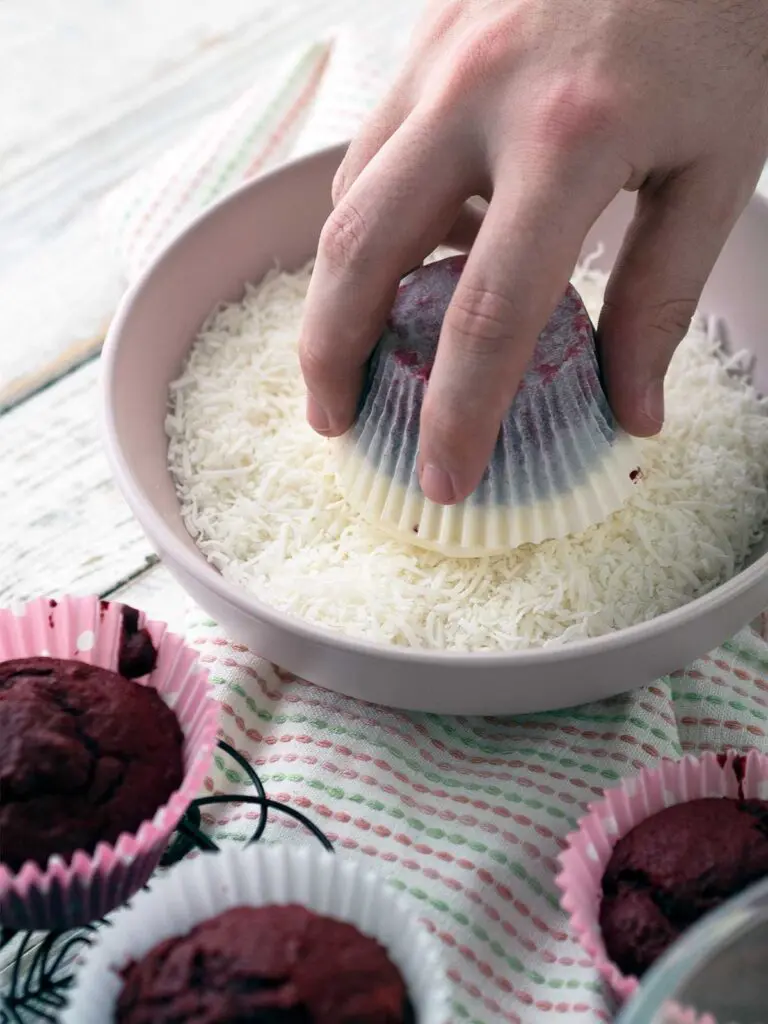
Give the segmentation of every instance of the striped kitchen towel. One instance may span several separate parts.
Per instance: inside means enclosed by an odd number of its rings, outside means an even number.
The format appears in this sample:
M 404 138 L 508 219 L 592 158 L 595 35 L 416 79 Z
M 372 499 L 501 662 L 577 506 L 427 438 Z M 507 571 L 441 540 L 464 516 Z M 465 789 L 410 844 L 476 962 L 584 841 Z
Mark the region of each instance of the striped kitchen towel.
M 102 205 L 101 218 L 105 235 L 117 253 L 127 279 L 132 282 L 162 246 L 206 207 L 246 179 L 266 170 L 289 155 L 298 130 L 318 87 L 330 54 L 330 43 L 318 43 L 290 60 L 271 82 L 258 81 L 230 107 L 208 118 L 191 136 L 147 168 L 142 170 L 108 196 Z
M 513 718 L 446 717 L 373 708 L 293 678 L 225 639 L 212 623 L 191 622 L 190 629 L 211 672 L 222 709 L 222 736 L 256 766 L 270 795 L 306 813 L 335 841 L 338 849 L 362 852 L 420 905 L 424 921 L 442 945 L 454 991 L 455 1021 L 524 1024 L 611 1021 L 615 1010 L 590 961 L 572 935 L 554 883 L 557 855 L 588 804 L 610 786 L 661 758 L 728 748 L 768 750 L 768 644 L 749 629 L 687 668 L 631 694 L 561 712 Z M 207 821 L 219 839 L 244 839 L 255 815 L 249 807 Z M 248 791 L 247 779 L 221 759 L 205 784 L 208 792 Z M 314 841 L 289 819 L 276 832 L 292 842 Z

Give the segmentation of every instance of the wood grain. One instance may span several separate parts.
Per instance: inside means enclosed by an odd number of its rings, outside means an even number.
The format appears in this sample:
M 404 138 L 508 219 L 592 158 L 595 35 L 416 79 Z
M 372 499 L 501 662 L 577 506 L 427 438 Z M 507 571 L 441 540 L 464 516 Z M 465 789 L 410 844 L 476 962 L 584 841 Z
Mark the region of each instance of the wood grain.
M 105 319 L 112 315 L 124 285 L 121 270 L 101 232 L 98 216 L 100 200 L 119 182 L 150 163 L 195 128 L 206 115 L 227 105 L 262 76 L 267 83 L 287 58 L 340 23 L 365 24 L 376 0 L 166 0 L 160 5 L 133 0 L 73 0 L 69 5 L 53 0 L 8 0 L 0 6 L 0 68 L 14 88 L 0 90 L 0 305 L 3 310 L 3 341 L 0 345 L 0 406 L 20 400 L 40 382 L 56 378 L 62 359 L 71 365 L 93 353 L 92 341 Z M 406 11 L 410 0 L 390 0 Z
M 191 623 L 206 618 L 206 614 L 180 586 L 161 562 L 150 567 L 128 582 L 101 595 L 125 602 L 144 611 L 150 618 L 159 619 L 166 622 L 174 632 L 185 633 Z
M 155 558 L 140 528 L 113 483 L 100 440 L 100 417 L 97 360 L 92 361 L 0 417 L 0 474 L 4 497 L 0 514 L 0 603 L 45 594 L 105 592 L 138 573 Z
M 8 410 L 58 380 L 98 354 L 102 348 L 108 324 L 93 337 L 66 345 L 61 352 L 53 356 L 50 360 L 41 362 L 26 375 L 11 380 L 5 388 L 0 388 L 0 414 Z

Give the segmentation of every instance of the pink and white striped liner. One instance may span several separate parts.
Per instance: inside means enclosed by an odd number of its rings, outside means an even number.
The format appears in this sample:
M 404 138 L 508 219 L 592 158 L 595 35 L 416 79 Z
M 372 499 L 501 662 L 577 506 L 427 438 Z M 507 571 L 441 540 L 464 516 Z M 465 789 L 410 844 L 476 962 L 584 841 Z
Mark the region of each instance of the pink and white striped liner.
M 147 621 L 140 613 L 139 628 L 147 629 L 158 654 L 155 670 L 139 682 L 155 688 L 176 713 L 185 738 L 184 751 L 185 776 L 180 787 L 135 834 L 122 833 L 114 845 L 100 842 L 93 853 L 77 852 L 68 864 L 61 857 L 52 856 L 44 869 L 30 860 L 15 874 L 0 863 L 0 920 L 5 928 L 39 930 L 74 927 L 95 920 L 126 901 L 145 884 L 157 866 L 170 837 L 189 804 L 196 797 L 212 764 L 218 725 L 218 708 L 212 697 L 207 671 L 199 664 L 197 653 L 160 621 Z M 58 600 L 40 598 L 12 609 L 0 609 L 0 661 L 39 656 L 78 660 L 116 671 L 122 628 L 122 603 L 100 601 L 97 597 L 65 597 Z
M 687 756 L 678 761 L 666 760 L 606 791 L 603 799 L 590 805 L 588 812 L 580 821 L 578 829 L 567 837 L 568 846 L 559 857 L 561 869 L 556 881 L 562 893 L 561 905 L 569 916 L 572 929 L 602 977 L 620 1000 L 624 1001 L 636 991 L 639 985 L 638 977 L 624 975 L 608 958 L 603 942 L 599 922 L 602 878 L 616 842 L 643 820 L 667 807 L 699 798 L 716 797 L 768 799 L 768 756 L 752 751 L 746 756 L 730 751 L 721 757 L 722 766 L 715 753 L 706 753 L 698 758 Z M 738 758 L 743 760 L 744 774 L 740 785 L 734 765 Z M 694 1017 L 698 1024 L 705 1024 L 706 1018 Z

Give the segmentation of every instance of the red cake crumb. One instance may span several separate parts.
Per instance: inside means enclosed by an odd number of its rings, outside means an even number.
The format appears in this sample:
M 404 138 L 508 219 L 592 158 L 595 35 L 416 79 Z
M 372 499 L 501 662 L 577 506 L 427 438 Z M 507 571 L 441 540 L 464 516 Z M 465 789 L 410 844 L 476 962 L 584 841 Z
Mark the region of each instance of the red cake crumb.
M 675 805 L 649 817 L 618 841 L 603 877 L 600 922 L 607 954 L 626 975 L 641 976 L 692 923 L 768 874 L 768 801 L 706 798 Z
M 124 986 L 119 996 L 115 1020 L 120 1024 L 175 1024 L 193 1020 L 198 1024 L 379 1024 L 414 1024 L 415 1019 L 403 980 L 380 943 L 360 933 L 353 925 L 318 915 L 299 905 L 233 908 L 195 927 L 188 934 L 163 941 L 137 962 L 132 962 L 121 972 Z
M 148 630 L 139 628 L 139 610 L 125 604 L 122 609 L 122 629 L 118 662 L 118 672 L 127 679 L 136 679 L 148 674 L 154 670 L 157 660 L 157 652 L 153 644 Z
M 183 777 L 183 735 L 176 717 L 157 692 L 101 667 L 50 658 L 30 658 L 0 663 L 0 860 L 15 872 L 29 859 L 43 867 L 54 853 L 67 860 L 78 850 L 92 853 L 99 841 L 113 843 L 122 832 L 135 832 L 180 785 Z

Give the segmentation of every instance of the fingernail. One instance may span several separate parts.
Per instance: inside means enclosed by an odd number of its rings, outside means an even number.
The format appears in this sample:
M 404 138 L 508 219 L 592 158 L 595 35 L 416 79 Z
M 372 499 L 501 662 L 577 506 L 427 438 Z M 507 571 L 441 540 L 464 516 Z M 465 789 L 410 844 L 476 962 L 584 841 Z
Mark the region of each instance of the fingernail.
M 646 387 L 642 402 L 642 410 L 647 419 L 654 424 L 659 429 L 662 427 L 664 418 L 664 383 L 663 378 L 653 378 Z
M 329 416 L 323 408 L 311 394 L 307 395 L 306 412 L 307 419 L 311 427 L 317 432 L 321 434 L 326 434 L 330 432 L 331 426 Z
M 439 467 L 429 463 L 424 465 L 422 469 L 420 483 L 423 492 L 428 499 L 439 504 L 452 504 L 456 498 L 456 492 L 450 475 Z

